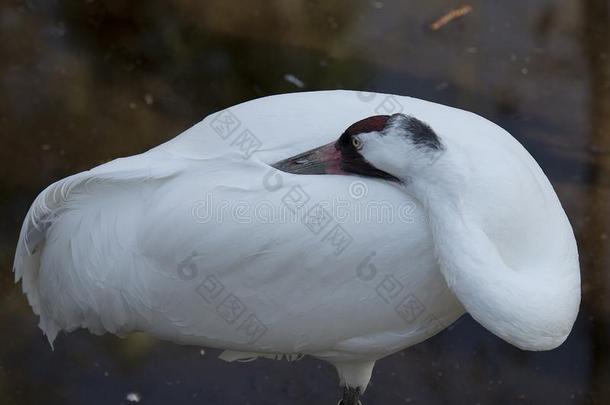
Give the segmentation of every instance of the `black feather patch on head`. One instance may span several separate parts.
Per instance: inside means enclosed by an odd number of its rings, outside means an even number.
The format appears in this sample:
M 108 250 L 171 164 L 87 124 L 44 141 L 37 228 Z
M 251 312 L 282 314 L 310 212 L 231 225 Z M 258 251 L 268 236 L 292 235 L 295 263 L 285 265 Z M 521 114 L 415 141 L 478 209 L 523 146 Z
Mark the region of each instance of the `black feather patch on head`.
M 436 133 L 431 129 L 429 125 L 414 117 L 398 113 L 391 116 L 387 122 L 388 126 L 393 126 L 403 130 L 406 136 L 409 136 L 412 142 L 416 145 L 425 147 L 434 150 L 442 150 L 442 144 Z
M 335 144 L 335 148 L 341 152 L 342 159 L 341 168 L 345 171 L 366 176 L 375 177 L 393 181 L 400 181 L 396 177 L 380 170 L 374 167 L 367 162 L 353 144 L 352 138 L 357 135 L 370 132 L 382 132 L 386 127 L 390 116 L 386 115 L 370 116 L 349 126 L 343 133 Z

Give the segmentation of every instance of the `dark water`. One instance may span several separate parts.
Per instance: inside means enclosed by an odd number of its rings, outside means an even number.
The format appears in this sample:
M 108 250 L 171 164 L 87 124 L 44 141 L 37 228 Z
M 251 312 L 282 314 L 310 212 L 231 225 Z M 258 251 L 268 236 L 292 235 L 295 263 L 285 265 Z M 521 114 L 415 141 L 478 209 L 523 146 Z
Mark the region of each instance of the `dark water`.
M 346 88 L 410 95 L 474 111 L 498 123 L 516 136 L 538 161 L 552 181 L 576 231 L 581 257 L 584 296 L 580 314 L 569 340 L 557 350 L 541 353 L 523 352 L 497 339 L 467 317 L 433 339 L 378 362 L 365 404 L 478 404 L 610 404 L 610 301 L 610 23 L 610 3 L 603 0 L 472 1 L 473 12 L 433 32 L 427 25 L 460 3 L 448 1 L 209 1 L 137 2 L 125 1 L 0 1 L 0 265 L 0 404 L 126 404 L 128 393 L 139 393 L 143 404 L 335 404 L 339 393 L 334 368 L 309 358 L 295 363 L 264 361 L 235 365 L 216 360 L 217 352 L 159 342 L 139 334 L 123 340 L 111 336 L 97 337 L 82 331 L 59 337 L 54 352 L 49 349 L 23 296 L 12 281 L 11 266 L 21 220 L 34 196 L 50 182 L 117 157 L 138 153 L 176 135 L 211 112 L 258 96 L 302 90 L 285 76 L 292 75 L 304 83 L 303 90 Z

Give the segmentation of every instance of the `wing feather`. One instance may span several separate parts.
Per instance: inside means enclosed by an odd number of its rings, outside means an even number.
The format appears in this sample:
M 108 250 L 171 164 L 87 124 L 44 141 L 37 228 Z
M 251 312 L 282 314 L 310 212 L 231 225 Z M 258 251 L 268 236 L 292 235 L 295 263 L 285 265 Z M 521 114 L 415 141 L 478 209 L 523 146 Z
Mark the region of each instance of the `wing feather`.
M 85 172 L 79 173 L 52 184 L 38 195 L 25 217 L 16 251 L 14 263 L 15 282 L 22 281 L 22 288 L 34 312 L 40 316 L 40 326 L 52 344 L 59 330 L 72 330 L 79 327 L 85 327 L 96 333 L 110 332 L 119 333 L 129 323 L 130 315 L 124 294 L 118 286 L 123 285 L 129 278 L 138 277 L 137 272 L 118 272 L 126 258 L 120 230 L 137 217 L 137 208 L 128 203 L 133 197 L 134 191 L 157 186 L 181 172 L 184 166 L 180 161 L 170 159 L 158 160 L 158 154 L 150 153 L 125 159 L 119 159 Z M 141 267 L 146 261 L 132 259 L 132 264 Z M 147 294 L 135 294 L 129 299 L 143 299 Z

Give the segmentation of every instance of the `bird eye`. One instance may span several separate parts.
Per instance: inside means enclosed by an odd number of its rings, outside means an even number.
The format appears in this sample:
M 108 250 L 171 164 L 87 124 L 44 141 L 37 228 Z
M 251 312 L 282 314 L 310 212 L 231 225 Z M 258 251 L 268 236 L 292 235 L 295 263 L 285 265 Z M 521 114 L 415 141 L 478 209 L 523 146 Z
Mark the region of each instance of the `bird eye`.
M 362 147 L 362 143 L 359 139 L 354 137 L 353 139 L 352 137 L 352 143 L 354 147 L 358 150 Z

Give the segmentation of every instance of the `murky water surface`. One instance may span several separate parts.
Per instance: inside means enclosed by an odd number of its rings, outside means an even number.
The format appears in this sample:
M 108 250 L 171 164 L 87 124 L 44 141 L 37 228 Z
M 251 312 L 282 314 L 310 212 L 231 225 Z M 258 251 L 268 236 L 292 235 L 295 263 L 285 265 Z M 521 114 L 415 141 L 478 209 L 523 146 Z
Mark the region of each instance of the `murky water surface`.
M 0 264 L 0 404 L 8 404 L 156 404 L 335 404 L 339 393 L 335 371 L 328 365 L 309 358 L 295 364 L 262 360 L 246 364 L 226 364 L 216 359 L 217 351 L 178 346 L 137 335 L 122 340 L 111 336 L 96 337 L 82 331 L 59 337 L 52 352 L 36 325 L 37 321 L 12 278 L 11 266 L 21 221 L 35 195 L 52 181 L 112 159 L 140 152 L 172 137 L 212 112 L 255 97 L 292 91 L 343 88 L 378 91 L 414 96 L 470 110 L 491 119 L 514 134 L 540 163 L 555 187 L 575 229 L 582 259 L 583 306 L 571 336 L 558 350 L 541 353 L 523 352 L 501 341 L 467 317 L 429 341 L 378 362 L 365 403 L 469 404 L 610 404 L 610 301 L 610 19 L 608 0 L 534 0 L 526 2 L 471 1 L 472 12 L 434 31 L 428 25 L 459 4 L 448 1 L 208 1 L 138 2 L 106 0 L 68 1 L 4 1 L 0 5 Z

